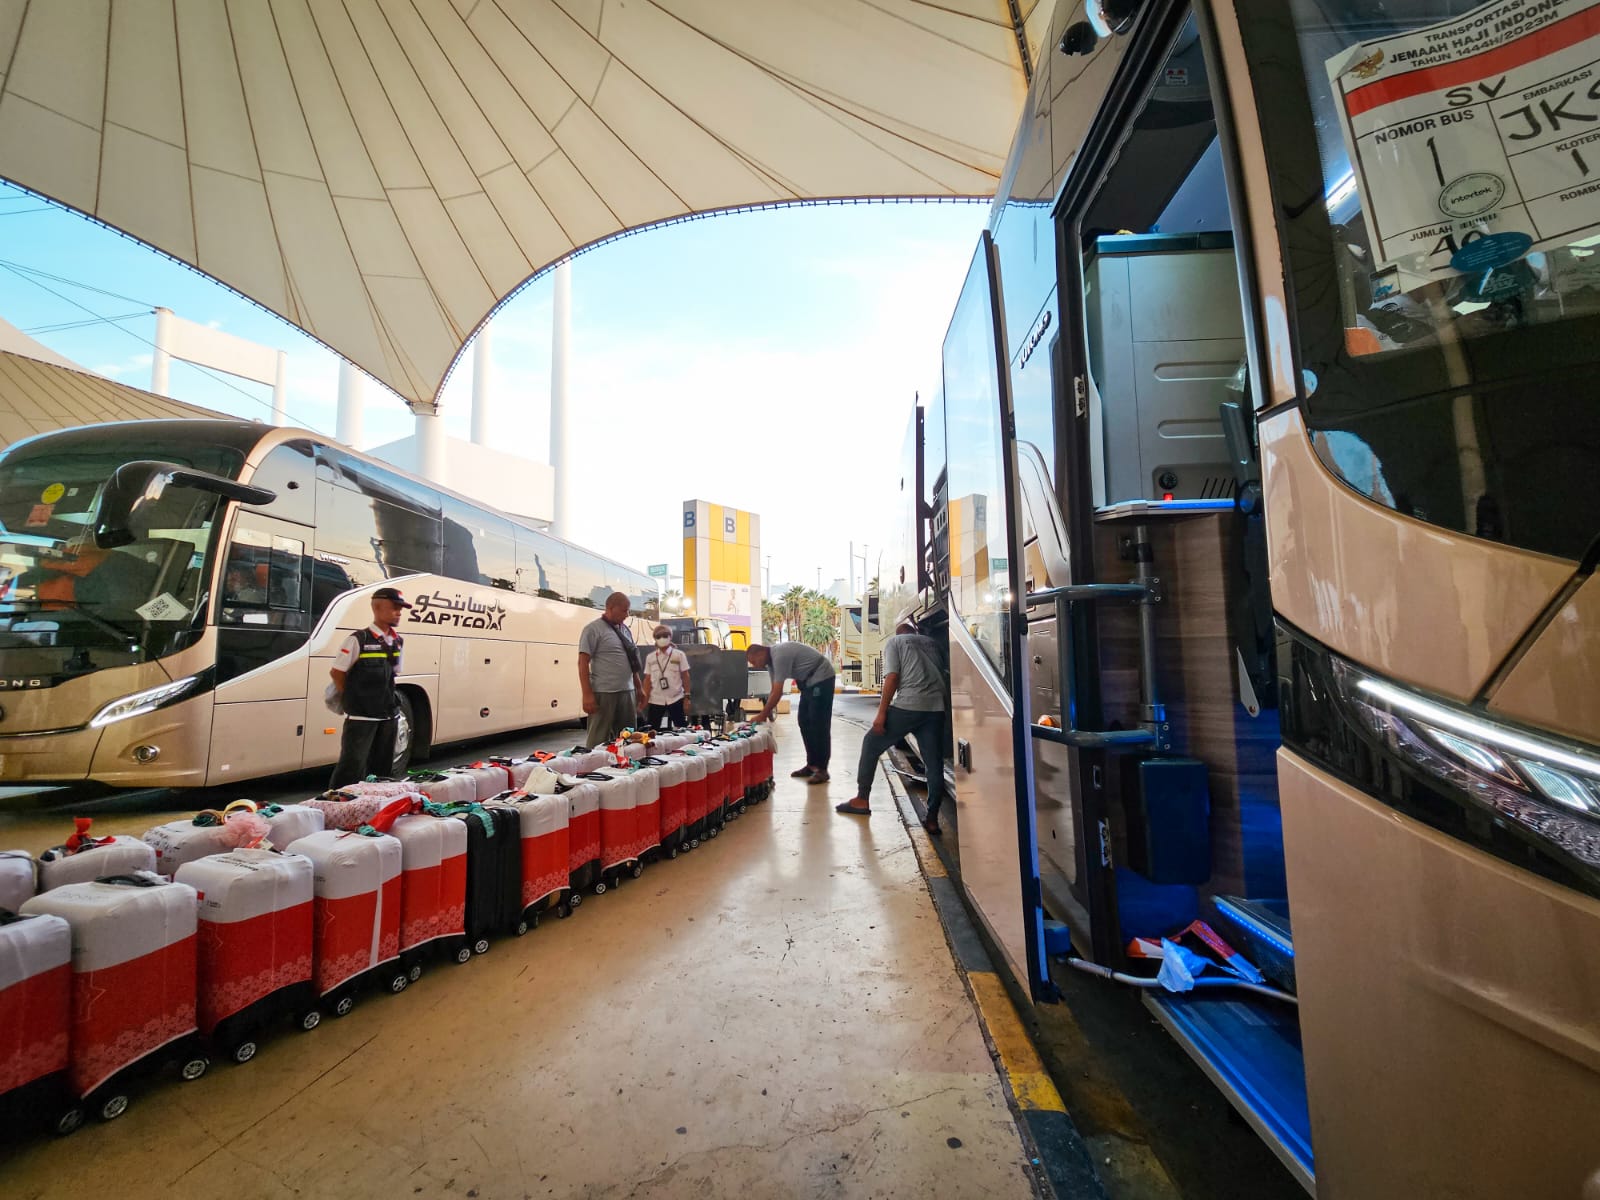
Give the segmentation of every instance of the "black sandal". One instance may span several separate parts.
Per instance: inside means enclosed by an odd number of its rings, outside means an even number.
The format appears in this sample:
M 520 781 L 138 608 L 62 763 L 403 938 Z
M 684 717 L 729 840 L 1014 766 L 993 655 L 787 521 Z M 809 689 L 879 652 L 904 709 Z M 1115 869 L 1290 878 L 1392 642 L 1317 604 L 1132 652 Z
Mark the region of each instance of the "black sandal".
M 870 816 L 872 811 L 870 807 L 864 808 L 855 807 L 848 801 L 835 805 L 835 811 L 841 814 L 863 816 Z

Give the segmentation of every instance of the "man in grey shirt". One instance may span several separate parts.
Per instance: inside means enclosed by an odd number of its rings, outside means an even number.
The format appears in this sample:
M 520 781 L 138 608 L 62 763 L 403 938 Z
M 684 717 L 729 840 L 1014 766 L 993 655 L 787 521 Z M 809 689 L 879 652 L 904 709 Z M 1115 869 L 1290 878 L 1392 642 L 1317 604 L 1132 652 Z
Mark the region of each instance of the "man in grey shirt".
M 636 713 L 639 678 L 638 656 L 626 623 L 630 609 L 629 596 L 615 591 L 608 597 L 602 615 L 584 627 L 578 643 L 578 671 L 582 695 L 583 710 L 589 717 L 586 737 L 589 747 L 602 745 L 614 739 L 620 731 L 632 724 Z
M 945 677 L 938 645 L 929 637 L 917 633 L 911 620 L 902 618 L 884 649 L 885 677 L 875 720 L 863 743 L 858 769 L 858 792 L 854 798 L 835 807 L 838 812 L 856 815 L 870 815 L 869 800 L 879 758 L 884 751 L 907 735 L 915 735 L 927 778 L 927 816 L 923 823 L 929 834 L 941 833 L 937 815 L 945 799 L 943 740 L 946 702 Z
M 781 697 L 785 681 L 792 678 L 800 690 L 798 722 L 807 757 L 806 766 L 791 773 L 791 777 L 805 779 L 810 783 L 827 783 L 831 750 L 831 723 L 834 694 L 835 672 L 831 663 L 814 648 L 799 642 L 784 642 L 769 648 L 757 643 L 747 649 L 747 664 L 751 670 L 769 670 L 772 686 L 765 706 L 755 721 L 769 721 Z

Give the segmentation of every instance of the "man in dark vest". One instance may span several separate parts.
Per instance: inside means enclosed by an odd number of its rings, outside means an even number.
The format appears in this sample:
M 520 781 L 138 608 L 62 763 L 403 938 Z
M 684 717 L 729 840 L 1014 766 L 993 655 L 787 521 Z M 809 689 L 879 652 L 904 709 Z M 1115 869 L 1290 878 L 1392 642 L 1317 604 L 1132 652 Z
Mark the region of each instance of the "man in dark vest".
M 395 628 L 403 609 L 412 607 L 394 587 L 381 587 L 371 595 L 372 625 L 347 637 L 330 671 L 334 689 L 342 698 L 345 715 L 340 756 L 329 787 L 338 788 L 373 775 L 383 778 L 392 773 L 397 730 L 398 706 L 395 683 L 400 670 L 403 639 Z

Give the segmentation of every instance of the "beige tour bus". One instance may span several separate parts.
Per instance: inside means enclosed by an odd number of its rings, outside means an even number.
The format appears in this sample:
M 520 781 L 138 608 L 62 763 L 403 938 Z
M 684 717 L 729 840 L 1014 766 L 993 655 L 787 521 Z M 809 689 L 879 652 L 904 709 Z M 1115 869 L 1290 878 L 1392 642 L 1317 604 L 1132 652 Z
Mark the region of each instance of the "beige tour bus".
M 1118 973 L 1092 986 L 1145 986 L 1145 1003 L 1310 1191 L 1326 1200 L 1591 1200 L 1600 1195 L 1600 258 L 1600 2 L 1588 0 L 1061 0 L 1037 58 L 1021 126 L 943 345 L 942 391 L 915 411 L 901 477 L 904 549 L 884 572 L 884 610 L 916 605 L 949 645 L 962 886 L 1017 979 L 1042 1004 L 1057 998 L 1062 972 Z M 1199 919 L 1244 957 L 1185 992 L 1152 986 L 1129 943 L 1175 935 Z M 1046 915 L 1071 929 L 1072 957 L 1045 954 Z
M 524 523 L 304 431 L 220 419 L 113 423 L 41 435 L 10 446 L 0 457 L 0 778 L 6 784 L 90 782 L 124 788 L 216 785 L 336 762 L 342 721 L 323 704 L 330 664 L 345 636 L 370 621 L 369 594 L 382 584 L 398 586 L 411 603 L 398 628 L 405 637 L 395 771 L 438 744 L 582 718 L 576 650 L 579 632 L 613 590 L 633 597 L 638 637 L 655 614 L 655 588 L 647 576 L 561 541 Z

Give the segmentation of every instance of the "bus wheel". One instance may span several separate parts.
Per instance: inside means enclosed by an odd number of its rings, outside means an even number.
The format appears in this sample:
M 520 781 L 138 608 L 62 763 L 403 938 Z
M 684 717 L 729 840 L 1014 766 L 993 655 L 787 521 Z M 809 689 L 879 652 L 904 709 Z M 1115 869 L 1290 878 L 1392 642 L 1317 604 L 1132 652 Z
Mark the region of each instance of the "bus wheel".
M 396 694 L 399 710 L 395 736 L 394 760 L 391 774 L 392 778 L 404 778 L 410 763 L 415 736 L 415 717 L 412 703 L 405 690 L 398 690 Z

